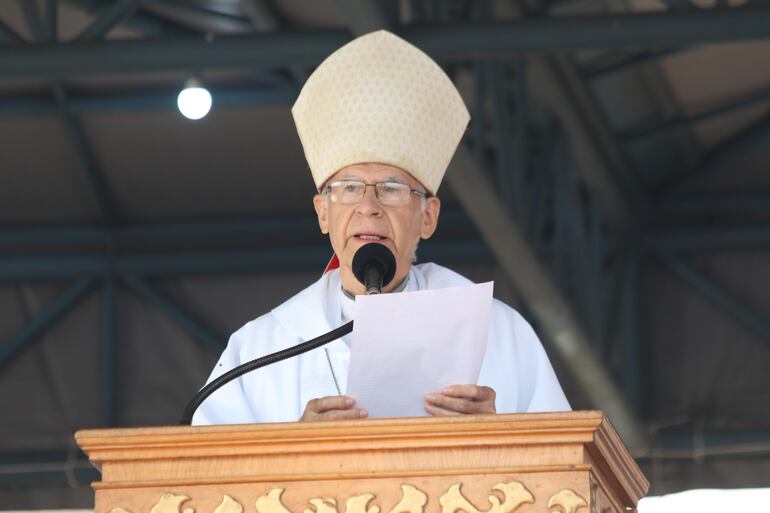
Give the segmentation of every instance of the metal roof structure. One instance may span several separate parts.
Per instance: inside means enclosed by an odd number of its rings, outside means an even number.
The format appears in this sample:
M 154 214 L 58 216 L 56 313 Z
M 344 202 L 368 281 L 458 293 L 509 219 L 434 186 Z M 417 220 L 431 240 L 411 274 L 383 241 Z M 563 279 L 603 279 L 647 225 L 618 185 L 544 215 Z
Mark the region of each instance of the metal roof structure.
M 357 35 L 387 27 L 432 55 L 455 81 L 472 113 L 472 122 L 439 194 L 444 206 L 438 234 L 420 246 L 419 259 L 447 264 L 475 280 L 496 280 L 496 295 L 522 311 L 541 335 L 573 407 L 605 409 L 639 458 L 657 494 L 693 487 L 767 486 L 770 473 L 770 372 L 770 253 L 770 4 L 765 0 L 734 1 L 682 0 L 367 0 L 5 0 L 0 7 L 0 345 L 0 504 L 15 508 L 88 506 L 93 472 L 71 444 L 76 428 L 175 423 L 187 399 L 203 382 L 231 332 L 315 280 L 331 253 L 319 232 L 309 199 L 315 191 L 288 111 L 305 79 L 325 56 Z M 191 76 L 208 86 L 215 101 L 211 114 L 195 123 L 176 112 L 176 94 Z

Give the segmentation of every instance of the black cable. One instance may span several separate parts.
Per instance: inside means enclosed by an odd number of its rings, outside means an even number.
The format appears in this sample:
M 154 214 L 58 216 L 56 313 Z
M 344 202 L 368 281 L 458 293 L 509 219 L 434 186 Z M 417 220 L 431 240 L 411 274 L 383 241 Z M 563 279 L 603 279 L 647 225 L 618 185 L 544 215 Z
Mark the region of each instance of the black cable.
M 353 320 L 325 334 L 303 343 L 294 346 L 247 362 L 229 371 L 215 379 L 201 389 L 188 403 L 179 422 L 180 425 L 190 425 L 195 412 L 204 400 L 223 385 L 251 371 L 304 353 L 322 346 L 351 332 L 353 328 Z

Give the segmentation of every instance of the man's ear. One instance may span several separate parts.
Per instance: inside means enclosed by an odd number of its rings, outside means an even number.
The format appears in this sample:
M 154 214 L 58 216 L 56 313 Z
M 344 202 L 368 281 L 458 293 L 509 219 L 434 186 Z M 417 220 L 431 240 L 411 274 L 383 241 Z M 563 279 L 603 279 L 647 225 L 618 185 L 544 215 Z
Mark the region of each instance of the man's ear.
M 327 203 L 324 196 L 320 194 L 316 194 L 313 199 L 314 206 L 317 216 L 320 229 L 323 234 L 329 234 L 328 222 L 327 207 Z
M 435 231 L 437 227 L 441 205 L 439 198 L 435 196 L 431 196 L 425 199 L 425 208 L 421 225 L 420 235 L 422 239 L 429 239 Z

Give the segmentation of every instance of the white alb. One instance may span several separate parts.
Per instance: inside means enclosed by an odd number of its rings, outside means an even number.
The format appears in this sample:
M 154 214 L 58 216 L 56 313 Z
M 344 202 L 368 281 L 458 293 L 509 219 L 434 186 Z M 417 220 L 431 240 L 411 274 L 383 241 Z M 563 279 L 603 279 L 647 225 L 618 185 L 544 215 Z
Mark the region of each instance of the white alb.
M 294 358 L 254 371 L 224 386 L 205 401 L 193 417 L 193 425 L 297 421 L 301 416 L 307 402 L 314 398 L 337 395 L 337 392 L 324 349 L 320 348 Z M 494 299 L 488 343 L 478 383 L 492 388 L 497 392 L 496 406 L 498 413 L 564 411 L 571 409 L 542 346 L 531 327 L 517 311 Z M 248 323 L 234 333 L 209 378 L 209 382 L 229 370 L 245 362 L 314 338 L 342 324 L 341 307 L 341 291 L 339 270 L 327 273 L 319 280 L 270 312 Z M 406 291 L 437 289 L 471 284 L 469 280 L 451 270 L 431 263 L 412 266 Z M 350 349 L 340 338 L 325 346 L 343 393 L 347 378 Z

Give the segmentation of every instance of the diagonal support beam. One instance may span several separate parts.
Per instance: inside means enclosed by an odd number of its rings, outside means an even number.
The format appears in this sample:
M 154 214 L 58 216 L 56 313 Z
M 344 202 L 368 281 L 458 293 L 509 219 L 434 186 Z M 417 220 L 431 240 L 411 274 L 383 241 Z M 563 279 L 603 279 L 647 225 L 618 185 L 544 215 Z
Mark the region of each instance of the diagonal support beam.
M 72 137 L 76 150 L 84 168 L 100 208 L 102 215 L 109 226 L 115 225 L 117 219 L 114 200 L 101 171 L 98 167 L 90 145 L 79 119 L 68 110 L 67 103 L 67 92 L 60 79 L 55 79 L 50 84 L 51 90 L 58 106 L 61 115 Z M 22 4 L 27 21 L 35 41 L 46 41 L 46 31 L 51 32 L 52 27 L 45 28 L 35 2 L 24 1 Z M 48 13 L 53 16 L 53 11 Z M 27 45 L 28 48 L 35 45 Z
M 178 36 L 191 36 L 200 35 L 196 31 L 147 14 L 138 10 L 130 17 L 125 17 L 118 23 L 130 29 L 155 37 L 164 37 L 173 35 Z M 100 15 L 96 5 L 93 0 L 62 0 L 72 6 L 93 15 L 98 16 Z
M 707 277 L 690 266 L 668 253 L 664 252 L 657 252 L 656 255 L 659 261 L 673 274 L 689 286 L 700 293 L 709 300 L 721 307 L 770 346 L 770 321 L 742 303 Z
M 117 0 L 101 11 L 98 16 L 90 26 L 89 26 L 76 38 L 81 41 L 93 41 L 101 39 L 113 28 L 124 20 L 133 15 L 137 8 L 139 0 Z
M 280 23 L 273 10 L 266 0 L 243 0 L 241 3 L 244 11 L 254 27 L 259 32 L 273 32 L 279 30 Z
M 472 219 L 504 272 L 533 313 L 545 335 L 562 358 L 574 372 L 574 377 L 594 403 L 605 410 L 629 446 L 636 449 L 647 447 L 641 423 L 628 405 L 607 371 L 595 354 L 588 336 L 571 307 L 550 277 L 550 272 L 541 262 L 520 228 L 512 219 L 483 170 L 478 166 L 469 150 L 461 146 L 454 157 L 446 178 L 458 200 Z
M 277 32 L 281 27 L 280 22 L 273 10 L 266 0 L 243 0 L 243 8 L 256 31 L 262 33 Z M 297 85 L 302 85 L 307 78 L 308 74 L 301 66 L 293 65 L 288 68 L 291 76 Z
M 25 43 L 25 41 L 16 31 L 6 24 L 0 19 L 0 42 L 17 43 Z
M 40 12 L 38 8 L 37 2 L 26 0 L 19 0 L 20 7 L 32 36 L 33 40 L 38 41 L 45 41 L 46 37 L 44 23 Z
M 0 345 L 0 369 L 9 364 L 14 357 L 25 347 L 33 341 L 71 308 L 89 291 L 95 282 L 94 278 L 80 278 L 56 297 L 48 304 L 16 334 Z
M 116 224 L 118 220 L 117 212 L 115 207 L 116 203 L 113 195 L 96 160 L 82 124 L 80 120 L 68 110 L 67 101 L 67 94 L 63 85 L 59 81 L 52 83 L 52 90 L 64 121 L 67 127 L 91 186 L 102 215 L 107 225 L 112 226 Z
M 47 36 L 50 41 L 56 41 L 58 38 L 58 22 L 59 16 L 57 0 L 46 0 L 44 14 L 45 12 L 45 25 Z
M 164 314 L 187 332 L 206 349 L 218 355 L 225 347 L 226 341 L 215 334 L 194 317 L 156 290 L 142 278 L 136 275 L 126 274 L 121 274 L 120 278 L 124 285 L 137 295 L 149 303 L 154 305 Z
M 641 309 L 641 256 L 638 251 L 630 249 L 623 259 L 621 303 L 623 359 L 623 386 L 626 398 L 637 412 L 644 412 L 646 408 L 644 391 L 648 388 L 643 377 L 646 375 L 642 341 L 640 335 L 641 327 L 640 319 Z
M 340 15 L 346 24 L 351 30 L 356 37 L 379 29 L 391 29 L 392 24 L 390 19 L 380 3 L 376 0 L 336 0 L 337 8 Z
M 221 10 L 214 2 L 205 2 L 186 0 L 145 0 L 144 10 L 152 12 L 157 16 L 167 18 L 173 17 L 175 12 L 184 12 L 188 20 L 194 24 L 197 19 L 205 24 L 210 23 L 225 31 L 230 30 L 244 31 L 249 29 L 251 24 L 249 20 L 238 12 L 236 4 L 241 3 L 240 0 L 223 5 Z
M 698 123 L 729 114 L 738 110 L 767 102 L 770 98 L 770 85 L 756 91 L 720 101 L 714 105 L 703 109 L 696 113 L 677 117 L 665 121 L 645 124 L 629 129 L 617 136 L 620 140 L 627 143 L 668 132 L 690 125 Z
M 693 168 L 688 172 L 661 185 L 658 190 L 660 195 L 665 198 L 670 198 L 677 195 L 688 185 L 711 176 L 727 172 L 733 168 L 736 162 L 740 161 L 742 158 L 756 149 L 765 147 L 770 139 L 770 113 L 748 127 L 733 135 L 706 154 L 698 165 Z

